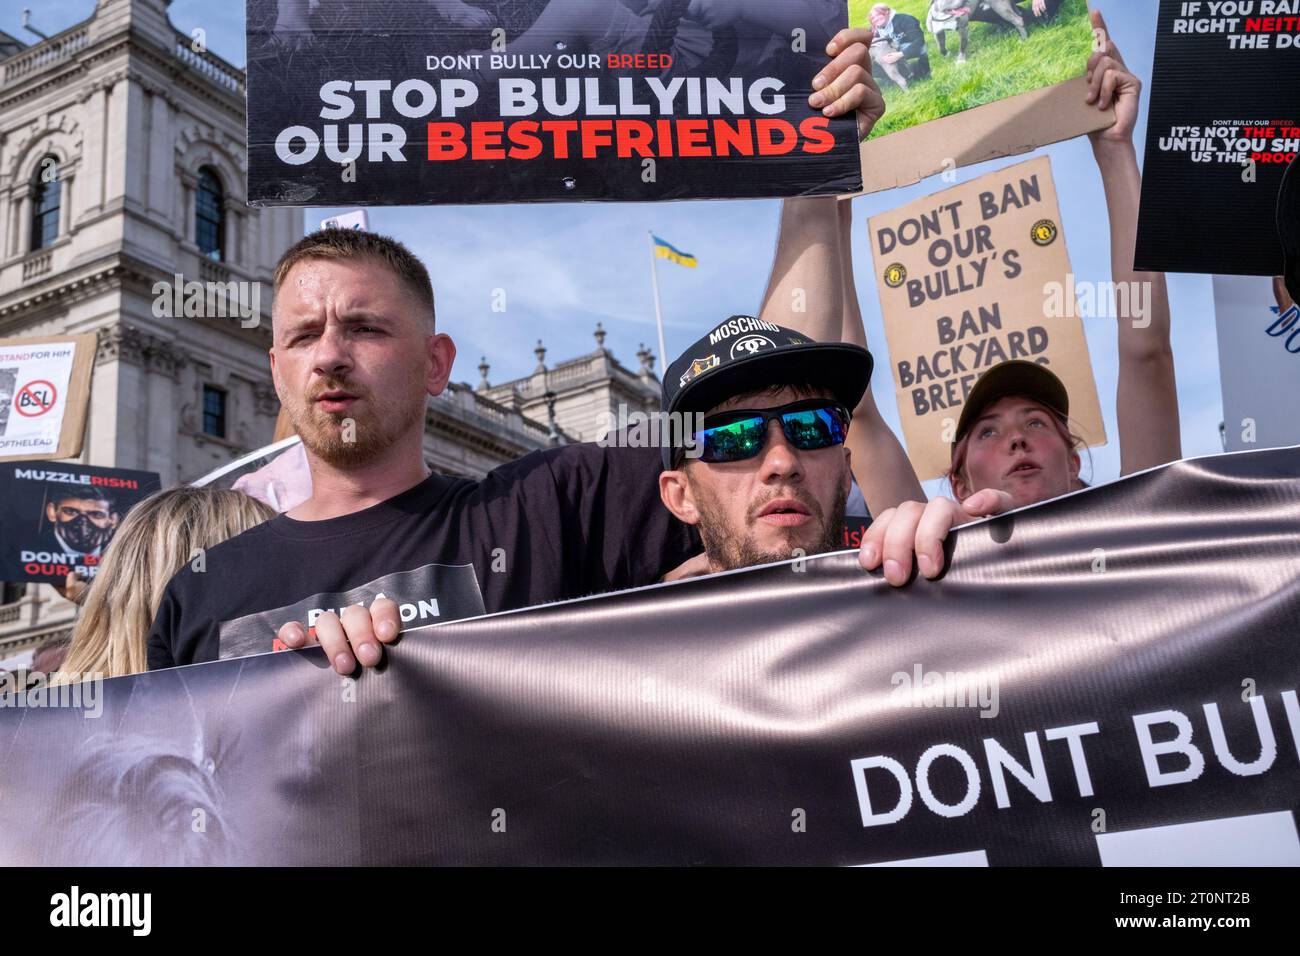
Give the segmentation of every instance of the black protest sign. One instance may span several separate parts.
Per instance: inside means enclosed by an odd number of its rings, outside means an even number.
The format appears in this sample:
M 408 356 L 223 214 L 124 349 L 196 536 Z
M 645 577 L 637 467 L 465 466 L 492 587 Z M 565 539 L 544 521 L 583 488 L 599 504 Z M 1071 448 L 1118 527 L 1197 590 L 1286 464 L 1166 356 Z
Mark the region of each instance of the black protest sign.
M 0 465 L 0 580 L 63 584 L 69 572 L 83 571 L 87 577 L 94 577 L 105 551 L 131 507 L 161 487 L 158 474 L 55 462 Z
M 1275 213 L 1283 172 L 1300 154 L 1300 0 L 1160 0 L 1135 266 L 1143 271 L 1279 276 L 1283 267 L 1282 247 L 1275 228 Z
M 426 0 L 397 0 L 360 4 L 334 0 L 249 0 L 249 200 L 252 205 L 377 205 L 607 200 L 634 201 L 839 194 L 862 188 L 861 165 L 855 117 L 828 118 L 809 105 L 813 78 L 829 62 L 825 45 L 848 21 L 845 0 L 759 0 L 698 8 L 679 0 L 535 0 L 530 3 L 429 4 Z

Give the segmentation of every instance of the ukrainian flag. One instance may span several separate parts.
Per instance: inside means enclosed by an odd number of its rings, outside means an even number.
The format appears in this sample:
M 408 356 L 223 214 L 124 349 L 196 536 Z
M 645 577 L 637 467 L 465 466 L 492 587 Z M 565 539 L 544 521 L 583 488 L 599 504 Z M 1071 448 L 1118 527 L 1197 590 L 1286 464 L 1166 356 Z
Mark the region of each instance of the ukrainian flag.
M 695 256 L 681 251 L 660 238 L 652 235 L 656 258 L 665 259 L 687 268 L 698 268 L 698 262 Z

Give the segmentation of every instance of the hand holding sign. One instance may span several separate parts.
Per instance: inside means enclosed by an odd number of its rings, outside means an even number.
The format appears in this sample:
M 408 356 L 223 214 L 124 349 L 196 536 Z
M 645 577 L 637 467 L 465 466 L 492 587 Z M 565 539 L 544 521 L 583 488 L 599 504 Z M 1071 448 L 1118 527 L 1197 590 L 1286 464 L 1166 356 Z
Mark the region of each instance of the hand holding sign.
M 1088 445 L 1105 443 L 1105 434 L 1075 296 L 1075 284 L 1060 227 L 1060 216 L 1048 158 L 1040 158 L 998 171 L 872 218 L 869 223 L 880 297 L 908 453 L 919 479 L 928 480 L 948 473 L 956 424 L 970 390 L 989 367 L 1020 358 L 1047 365 L 1063 379 L 1072 398 L 1072 415 Z
M 826 53 L 836 59 L 813 80 L 813 88 L 818 91 L 810 98 L 810 105 L 817 109 L 825 106 L 824 112 L 827 117 L 841 116 L 850 109 L 857 110 L 859 139 L 866 139 L 886 111 L 884 98 L 869 70 L 869 50 L 873 35 L 873 30 L 857 28 L 842 30 L 828 45 Z
M 1087 101 L 1103 111 L 1114 108 L 1116 123 L 1109 128 L 1091 132 L 1089 136 L 1095 146 L 1108 143 L 1122 143 L 1130 146 L 1140 107 L 1142 85 L 1140 80 L 1129 71 L 1117 47 L 1111 38 L 1101 11 L 1092 11 L 1092 22 L 1098 36 L 1105 38 L 1104 47 L 1089 57 L 1087 74 L 1089 85 Z
M 536 0 L 533 15 L 498 39 L 470 23 L 477 15 L 458 0 L 402 0 L 370 5 L 360 21 L 338 2 L 307 10 L 302 2 L 276 5 L 272 0 L 249 0 L 249 200 L 252 205 L 314 205 L 684 199 L 839 194 L 861 188 L 861 160 L 849 113 L 858 112 L 857 134 L 869 133 L 884 108 L 866 70 L 870 30 L 848 31 L 845 5 L 824 0 L 719 0 L 649 4 L 632 0 Z M 300 56 L 285 44 L 309 44 L 311 56 Z M 823 88 L 810 90 L 809 81 L 821 69 Z M 833 64 L 823 59 L 835 36 Z
M 68 337 L 24 337 L 0 340 L 0 460 L 28 460 L 72 457 L 80 453 L 97 341 L 94 333 Z

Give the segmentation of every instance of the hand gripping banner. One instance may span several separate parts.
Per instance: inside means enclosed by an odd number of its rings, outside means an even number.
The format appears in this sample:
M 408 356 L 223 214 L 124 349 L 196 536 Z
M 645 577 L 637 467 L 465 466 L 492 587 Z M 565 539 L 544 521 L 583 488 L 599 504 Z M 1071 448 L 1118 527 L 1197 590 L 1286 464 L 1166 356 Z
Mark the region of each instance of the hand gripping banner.
M 257 656 L 84 685 L 77 702 L 46 689 L 6 698 L 1 713 L 3 864 L 867 864 L 908 861 L 1021 866 L 1300 862 L 1294 813 L 1300 796 L 1300 448 L 1183 461 L 960 530 L 951 541 L 949 573 L 896 591 L 844 553 L 432 628 L 404 636 L 381 669 L 347 681 L 331 673 L 318 650 Z

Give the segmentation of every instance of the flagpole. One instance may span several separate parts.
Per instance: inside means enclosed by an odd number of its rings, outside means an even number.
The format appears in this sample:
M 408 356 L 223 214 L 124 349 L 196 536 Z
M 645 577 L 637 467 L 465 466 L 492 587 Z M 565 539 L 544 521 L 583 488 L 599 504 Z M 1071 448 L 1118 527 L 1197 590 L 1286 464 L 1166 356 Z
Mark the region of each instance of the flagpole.
M 648 231 L 647 235 L 651 253 L 652 288 L 653 288 L 661 367 L 666 372 L 669 363 L 666 350 L 659 286 L 657 276 L 657 254 L 655 246 L 653 233 Z

